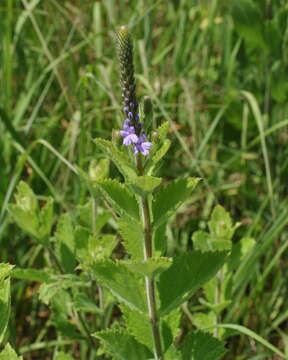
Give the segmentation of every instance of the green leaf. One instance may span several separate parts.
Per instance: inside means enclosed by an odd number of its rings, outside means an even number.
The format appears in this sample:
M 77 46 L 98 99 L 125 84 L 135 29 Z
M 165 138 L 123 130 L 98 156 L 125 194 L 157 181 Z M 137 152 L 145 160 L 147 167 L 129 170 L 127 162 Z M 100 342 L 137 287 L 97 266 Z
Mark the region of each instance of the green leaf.
M 93 160 L 91 162 L 89 168 L 89 178 L 93 181 L 99 181 L 103 180 L 109 176 L 109 171 L 110 161 L 107 159 L 100 159 L 99 161 Z
M 130 271 L 138 273 L 143 276 L 146 276 L 150 278 L 154 278 L 169 268 L 172 264 L 172 262 L 171 258 L 168 258 L 160 257 L 158 258 L 150 258 L 146 260 L 137 260 L 139 261 L 132 260 L 122 261 L 122 262 Z
M 136 174 L 136 170 L 134 166 L 125 155 L 124 152 L 119 151 L 115 145 L 110 141 L 105 140 L 98 138 L 94 140 L 94 141 L 97 147 L 100 148 L 103 153 L 114 162 L 118 169 L 127 180 L 131 180 L 137 176 Z
M 230 250 L 232 247 L 232 238 L 236 229 L 239 227 L 240 223 L 233 224 L 230 216 L 228 212 L 221 206 L 217 205 L 212 213 L 211 219 L 208 223 L 210 233 L 199 231 L 195 232 L 192 237 L 193 242 L 195 249 L 203 251 L 216 250 Z
M 217 320 L 216 314 L 213 312 L 211 311 L 207 313 L 199 312 L 193 313 L 193 325 L 194 325 L 199 329 L 200 329 L 205 332 L 212 333 L 213 333 L 213 328 L 208 328 L 215 324 Z
M 140 195 L 145 195 L 153 192 L 155 188 L 159 186 L 161 184 L 162 180 L 163 179 L 151 176 L 146 176 L 139 176 L 129 184 L 132 189 L 137 193 Z
M 168 314 L 166 316 L 162 317 L 160 322 L 161 324 L 161 333 L 163 341 L 164 347 L 164 351 L 166 351 L 170 346 L 179 332 L 180 319 L 182 314 L 180 310 L 180 308 L 176 308 Z
M 226 258 L 227 252 L 207 252 L 203 253 L 199 251 L 192 251 L 194 252 L 187 253 L 174 258 L 172 266 L 166 271 L 161 274 L 159 279 L 158 286 L 161 304 L 160 311 L 163 314 L 167 313 L 178 306 L 186 300 L 192 293 L 196 291 L 215 275 L 223 264 Z
M 43 270 L 29 269 L 21 269 L 17 268 L 12 271 L 11 276 L 13 278 L 24 280 L 32 281 L 37 282 L 48 283 L 50 280 L 50 276 L 48 272 Z
M 235 24 L 236 29 L 238 32 L 252 48 L 261 48 L 268 51 L 264 36 L 265 32 L 264 24 L 265 20 L 263 15 L 256 2 L 252 0 L 242 0 L 240 1 L 236 0 L 231 1 L 232 16 Z
M 82 312 L 86 312 L 98 314 L 102 313 L 101 309 L 95 304 L 95 301 L 93 301 L 84 293 L 80 293 L 76 295 L 74 299 L 74 305 L 76 310 Z
M 6 329 L 7 328 L 10 314 L 10 280 L 9 278 L 0 282 L 0 345 L 3 340 Z
M 7 263 L 0 263 L 0 281 L 7 277 L 10 273 L 14 267 L 14 265 L 11 265 Z
M 7 344 L 0 354 L 0 360 L 21 360 L 23 359 L 22 356 L 17 356 L 16 352 L 14 351 L 10 345 L 11 344 Z
M 166 237 L 167 222 L 165 222 L 163 223 L 157 227 L 153 233 L 153 239 L 154 251 L 155 255 L 162 256 L 160 255 L 164 254 L 167 248 L 167 235 Z
M 73 356 L 72 358 L 69 354 L 65 354 L 64 352 L 59 352 L 54 359 L 55 360 L 73 360 Z
M 63 268 L 66 273 L 73 273 L 76 266 L 75 251 L 75 244 L 74 231 L 71 217 L 68 213 L 62 215 L 58 221 L 57 228 L 55 236 L 56 240 L 56 254 Z
M 39 235 L 40 239 L 44 239 L 48 237 L 49 237 L 53 223 L 54 219 L 54 201 L 52 198 L 48 198 L 45 205 L 41 208 L 40 213 L 40 217 L 39 215 L 40 220 Z
M 48 238 L 50 234 L 53 223 L 53 198 L 48 198 L 46 203 L 40 210 L 36 196 L 30 187 L 25 182 L 21 181 L 17 188 L 17 192 L 15 196 L 16 200 L 16 204 L 9 204 L 8 209 L 14 220 L 20 228 L 29 234 L 36 239 L 45 246 L 48 246 Z
M 186 178 L 184 179 L 176 180 L 163 187 L 160 191 L 155 194 L 155 198 L 152 204 L 154 222 L 156 226 L 160 225 L 172 215 L 175 214 L 176 210 L 188 199 L 191 193 L 199 181 L 199 178 Z
M 91 285 L 90 282 L 86 281 L 75 275 L 65 274 L 67 275 L 58 275 L 51 278 L 51 282 L 42 284 L 39 289 L 39 298 L 44 304 L 48 305 L 53 297 L 58 294 L 61 290 L 71 288 L 75 288 L 88 287 Z
M 25 182 L 21 181 L 17 187 L 17 192 L 15 196 L 16 204 L 10 204 L 8 209 L 14 220 L 20 228 L 34 237 L 38 238 L 39 221 L 37 212 L 39 211 L 38 206 L 37 200 L 35 195 L 31 189 Z
M 142 259 L 143 257 L 144 245 L 144 236 L 142 227 L 140 223 L 135 221 L 126 220 L 123 218 L 119 218 L 118 221 L 119 227 L 119 231 L 124 241 L 124 245 L 127 251 L 133 258 L 138 259 Z
M 152 163 L 154 166 L 165 156 L 169 149 L 171 145 L 171 141 L 168 139 L 166 139 L 163 144 L 159 149 L 152 157 Z
M 75 232 L 76 244 L 76 254 L 81 264 L 85 266 L 91 264 L 96 260 L 110 257 L 113 250 L 117 244 L 117 239 L 115 235 L 108 234 L 101 236 L 94 235 L 90 235 L 90 232 L 86 229 L 82 227 L 77 227 Z
M 134 218 L 138 220 L 139 218 L 139 209 L 137 201 L 135 197 L 132 192 L 128 189 L 126 185 L 119 182 L 115 180 L 108 179 L 97 183 L 99 187 L 102 194 L 114 209 L 121 215 L 127 215 Z
M 120 307 L 125 321 L 126 327 L 129 333 L 129 334 L 133 335 L 138 342 L 144 345 L 149 349 L 153 351 L 154 343 L 151 326 L 148 315 L 147 315 L 135 310 L 131 310 L 128 306 L 122 305 Z
M 148 350 L 146 346 L 137 342 L 133 337 L 123 330 L 121 331 L 106 330 L 104 331 L 98 332 L 94 335 L 102 341 L 107 352 L 111 354 L 115 360 L 143 360 L 152 359 L 153 357 L 152 353 Z
M 165 140 L 168 133 L 169 127 L 169 123 L 170 122 L 166 121 L 157 128 L 157 132 L 161 141 L 163 142 Z
M 210 334 L 197 331 L 186 336 L 184 343 L 181 348 L 182 354 L 182 360 L 216 360 L 221 359 L 226 352 L 224 345 L 218 340 L 212 337 Z
M 146 310 L 146 305 L 144 289 L 144 283 L 141 287 L 141 282 L 139 278 L 133 272 L 129 271 L 127 267 L 121 262 L 114 262 L 110 260 L 103 260 L 99 261 L 92 265 L 91 269 L 95 276 L 97 280 L 110 290 L 113 295 L 118 298 L 119 301 L 123 302 L 132 308 L 140 311 L 145 312 Z

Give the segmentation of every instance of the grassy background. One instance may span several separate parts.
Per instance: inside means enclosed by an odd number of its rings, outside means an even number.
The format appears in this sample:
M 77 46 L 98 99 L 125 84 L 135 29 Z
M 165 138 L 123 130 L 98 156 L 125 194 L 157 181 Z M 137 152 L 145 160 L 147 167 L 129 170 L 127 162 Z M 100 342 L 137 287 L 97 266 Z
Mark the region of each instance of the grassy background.
M 235 221 L 240 221 L 243 225 L 237 230 L 235 241 L 242 236 L 253 236 L 258 244 L 238 270 L 233 302 L 223 321 L 245 325 L 288 353 L 287 322 L 287 232 L 288 214 L 287 185 L 288 163 L 288 84 L 287 80 L 288 60 L 288 6 L 286 0 L 133 0 L 75 1 L 41 0 L 2 0 L 0 6 L 0 117 L 0 232 L 1 262 L 8 261 L 22 267 L 32 267 L 39 250 L 10 220 L 6 207 L 20 178 L 29 182 L 37 194 L 55 196 L 59 213 L 87 201 L 87 192 L 71 169 L 71 163 L 86 169 L 92 159 L 98 158 L 91 140 L 95 136 L 110 137 L 112 128 L 119 128 L 122 121 L 114 32 L 120 24 L 130 24 L 135 41 L 135 63 L 139 96 L 151 95 L 155 106 L 155 123 L 170 121 L 170 135 L 173 145 L 160 172 L 167 180 L 182 175 L 195 175 L 204 178 L 192 202 L 175 220 L 170 229 L 171 239 L 179 239 L 172 247 L 181 252 L 191 246 L 191 234 L 199 227 L 203 227 L 214 205 L 219 203 L 229 210 Z M 27 351 L 25 359 L 50 359 L 49 350 L 35 354 L 27 348 L 28 344 L 39 345 L 45 336 L 39 330 L 49 326 L 49 320 L 34 294 L 38 288 L 21 281 L 13 283 L 13 311 L 11 337 L 20 351 Z M 226 359 L 271 359 L 272 355 L 260 345 L 241 336 L 229 338 L 228 347 L 232 350 Z M 44 338 L 53 340 L 55 334 L 49 330 Z

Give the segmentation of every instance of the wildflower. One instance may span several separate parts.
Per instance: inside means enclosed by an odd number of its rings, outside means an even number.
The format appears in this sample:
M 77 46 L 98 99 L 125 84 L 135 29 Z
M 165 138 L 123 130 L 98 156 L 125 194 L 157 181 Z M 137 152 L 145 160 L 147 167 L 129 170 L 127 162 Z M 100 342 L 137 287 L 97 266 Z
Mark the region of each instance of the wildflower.
M 124 122 L 123 126 L 123 130 L 120 131 L 120 135 L 124 137 L 123 142 L 124 145 L 128 146 L 132 144 L 133 143 L 137 143 L 139 139 L 138 140 L 138 136 L 135 134 L 135 130 L 134 127 L 130 125 L 130 120 L 128 119 L 127 118 Z
M 146 140 L 146 136 L 143 134 L 141 135 L 140 135 L 137 142 L 134 147 L 134 153 L 135 155 L 139 153 L 137 152 L 141 152 L 142 154 L 142 155 L 146 156 L 149 154 L 149 150 L 152 146 L 152 143 L 150 142 L 144 141 Z
M 149 150 L 153 144 L 146 141 L 146 136 L 142 131 L 142 126 L 140 122 L 139 107 L 136 96 L 136 87 L 134 75 L 133 52 L 133 46 L 131 37 L 127 26 L 122 26 L 117 34 L 118 42 L 118 52 L 120 63 L 120 79 L 122 87 L 123 108 L 126 118 L 123 124 L 123 128 L 120 132 L 120 135 L 124 138 L 122 143 L 126 146 L 134 145 L 134 154 L 138 154 L 139 152 L 145 156 L 149 154 Z

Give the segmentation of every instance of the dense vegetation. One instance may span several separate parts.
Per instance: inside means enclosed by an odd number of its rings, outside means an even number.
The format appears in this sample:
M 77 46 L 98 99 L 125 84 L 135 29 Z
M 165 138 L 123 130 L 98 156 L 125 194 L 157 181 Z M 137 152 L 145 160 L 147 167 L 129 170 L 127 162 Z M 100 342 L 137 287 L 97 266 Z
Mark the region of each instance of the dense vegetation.
M 0 6 L 0 120 L 0 262 L 16 265 L 13 270 L 6 267 L 0 270 L 0 285 L 9 273 L 11 280 L 11 315 L 2 345 L 8 342 L 25 359 L 106 359 L 98 342 L 90 333 L 110 327 L 122 326 L 124 309 L 93 279 L 88 283 L 77 279 L 83 268 L 73 269 L 87 254 L 82 253 L 72 261 L 68 254 L 57 270 L 57 253 L 61 258 L 61 250 L 50 252 L 45 231 L 52 235 L 52 245 L 77 226 L 101 229 L 101 237 L 111 244 L 106 255 L 116 259 L 125 259 L 125 251 L 115 218 L 103 200 L 101 191 L 90 186 L 82 172 L 89 170 L 90 177 L 104 176 L 108 166 L 102 151 L 93 142 L 94 138 L 119 140 L 115 131 L 121 128 L 123 119 L 117 55 L 115 44 L 115 31 L 121 24 L 129 24 L 134 40 L 135 68 L 138 96 L 150 96 L 153 103 L 153 130 L 166 122 L 171 146 L 157 172 L 168 184 L 177 178 L 198 177 L 202 180 L 167 226 L 167 254 L 180 256 L 196 247 L 201 237 L 207 239 L 217 227 L 220 220 L 225 222 L 229 231 L 225 235 L 233 255 L 225 282 L 220 284 L 221 299 L 213 308 L 209 302 L 209 289 L 200 290 L 182 305 L 176 343 L 181 344 L 186 334 L 216 323 L 235 325 L 209 330 L 216 337 L 223 339 L 228 350 L 224 360 L 281 359 L 288 356 L 287 327 L 287 247 L 288 201 L 287 197 L 288 141 L 288 3 L 284 0 L 122 0 L 87 1 L 75 0 L 2 0 Z M 49 230 L 43 227 L 43 236 L 15 224 L 15 197 L 17 186 L 20 193 L 31 196 L 39 212 L 54 202 Z M 122 179 L 117 167 L 110 163 L 110 178 Z M 9 313 L 8 308 L 1 313 L 2 318 Z M 0 305 L 6 301 L 0 292 Z

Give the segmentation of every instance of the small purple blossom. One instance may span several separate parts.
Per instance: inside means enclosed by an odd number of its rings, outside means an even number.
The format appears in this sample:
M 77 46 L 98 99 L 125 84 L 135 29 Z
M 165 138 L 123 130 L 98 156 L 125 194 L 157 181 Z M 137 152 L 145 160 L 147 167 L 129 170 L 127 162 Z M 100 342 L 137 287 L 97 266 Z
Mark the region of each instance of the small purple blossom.
M 136 135 L 134 126 L 131 126 L 129 118 L 124 121 L 123 128 L 123 130 L 120 130 L 120 134 L 123 138 L 124 136 L 123 143 L 126 147 L 127 146 L 134 144 L 134 154 L 142 153 L 142 155 L 147 156 L 152 145 L 152 143 L 146 141 L 146 135 L 142 134 L 138 136 Z
M 142 155 L 146 156 L 149 154 L 149 150 L 152 146 L 152 143 L 150 142 L 144 141 L 146 140 L 146 136 L 143 134 L 141 135 L 140 135 L 137 142 L 134 147 L 134 153 L 135 155 L 139 153 L 140 151 L 142 154 Z

